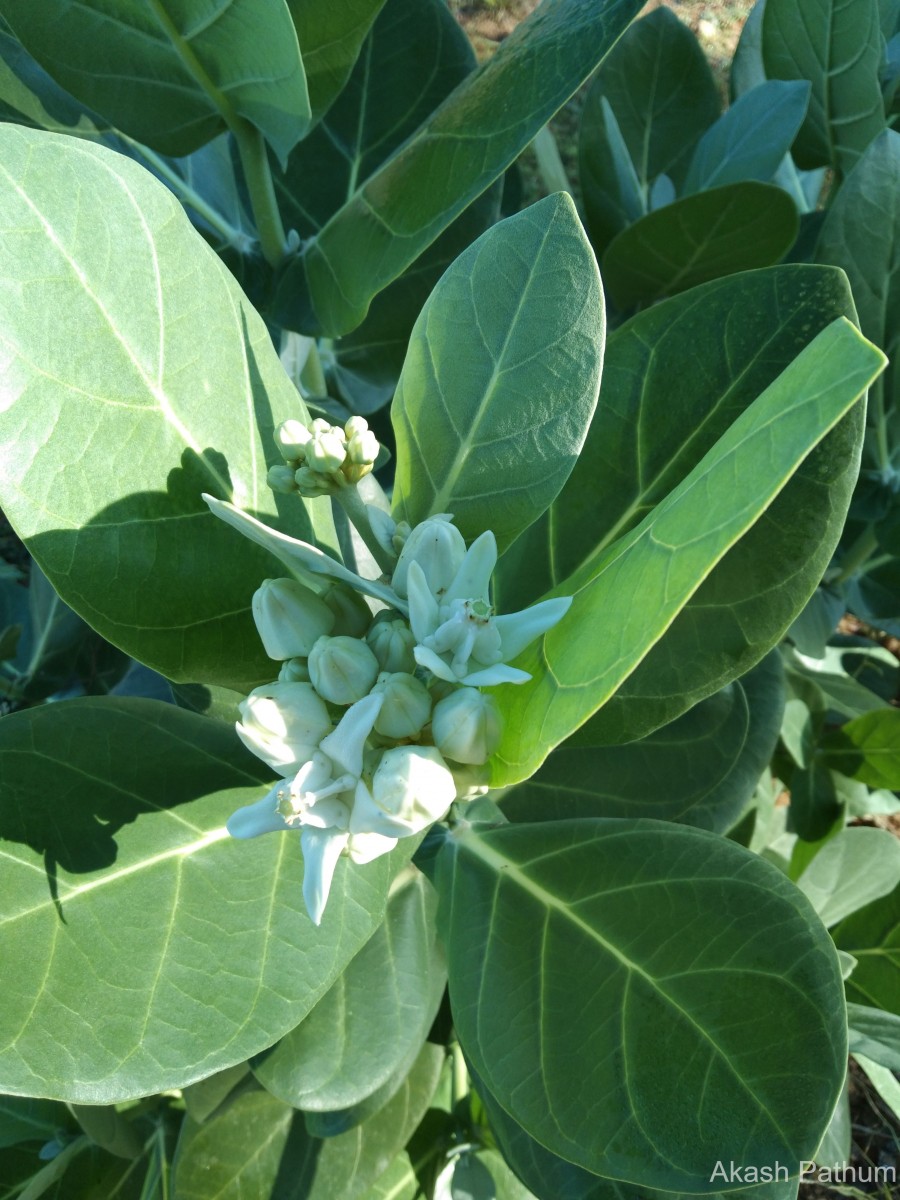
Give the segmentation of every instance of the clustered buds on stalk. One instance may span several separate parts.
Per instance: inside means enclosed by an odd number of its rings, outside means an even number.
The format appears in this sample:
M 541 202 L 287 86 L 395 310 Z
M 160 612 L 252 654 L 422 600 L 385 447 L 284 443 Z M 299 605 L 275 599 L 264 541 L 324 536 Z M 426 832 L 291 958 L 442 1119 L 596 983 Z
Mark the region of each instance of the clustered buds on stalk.
M 452 803 L 484 793 L 484 766 L 501 742 L 501 708 L 483 686 L 525 682 L 531 676 L 508 662 L 565 615 L 571 598 L 550 599 L 514 615 L 495 616 L 489 585 L 498 554 L 493 533 L 484 533 L 468 547 L 448 514 L 438 514 L 412 528 L 356 501 L 345 508 L 352 521 L 359 515 L 390 568 L 379 580 L 361 578 L 311 545 L 283 536 L 230 505 L 207 496 L 212 511 L 285 561 L 303 578 L 266 579 L 253 597 L 252 610 L 266 653 L 281 664 L 277 682 L 255 689 L 241 705 L 237 731 L 243 743 L 282 777 L 263 799 L 236 812 L 227 824 L 230 834 L 240 838 L 299 829 L 304 860 L 304 898 L 313 921 L 319 925 L 340 856 L 361 865 L 391 850 L 399 838 L 418 834 L 446 816 Z M 270 470 L 271 487 L 309 496 L 349 489 L 372 468 L 380 447 L 362 418 L 352 417 L 342 430 L 323 421 L 285 421 L 275 435 L 286 465 Z
M 372 470 L 381 446 L 362 417 L 354 416 L 342 428 L 317 417 L 308 426 L 298 419 L 287 420 L 276 430 L 276 443 L 286 463 L 269 468 L 267 481 L 272 490 L 281 493 L 297 493 L 310 497 L 333 493 L 339 488 L 356 483 Z

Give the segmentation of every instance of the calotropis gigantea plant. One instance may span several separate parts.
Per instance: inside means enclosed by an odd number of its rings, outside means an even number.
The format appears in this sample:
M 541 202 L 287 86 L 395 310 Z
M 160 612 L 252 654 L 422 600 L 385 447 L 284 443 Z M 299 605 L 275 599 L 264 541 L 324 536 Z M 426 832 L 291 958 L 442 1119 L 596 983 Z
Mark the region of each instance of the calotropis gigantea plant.
M 721 1195 L 718 1160 L 783 1165 L 790 1177 L 745 1193 L 756 1200 L 793 1196 L 801 1162 L 813 1158 L 844 1081 L 847 1041 L 841 970 L 834 945 L 806 897 L 773 865 L 730 837 L 776 739 L 783 693 L 769 652 L 813 592 L 837 540 L 859 462 L 865 390 L 885 360 L 857 331 L 845 279 L 836 269 L 790 265 L 712 283 L 638 315 L 606 341 L 598 268 L 569 198 L 557 194 L 488 230 L 447 269 L 416 320 L 392 408 L 396 464 L 390 502 L 372 476 L 378 448 L 358 416 L 339 427 L 307 411 L 254 308 L 167 190 L 131 160 L 85 141 L 12 126 L 2 128 L 3 508 L 61 597 L 104 637 L 169 680 L 174 704 L 121 694 L 26 709 L 1 720 L 5 991 L 0 1088 L 10 1096 L 66 1101 L 107 1148 L 93 1109 L 176 1089 L 185 1106 L 175 1170 L 176 1194 L 195 1195 L 212 1158 L 269 1195 L 289 1177 L 298 1196 L 357 1195 L 379 1182 L 406 1187 L 413 1169 L 403 1149 L 437 1089 L 444 1054 L 427 1038 L 448 979 L 457 1086 L 468 1068 L 506 1159 L 538 1196 L 641 1193 Z

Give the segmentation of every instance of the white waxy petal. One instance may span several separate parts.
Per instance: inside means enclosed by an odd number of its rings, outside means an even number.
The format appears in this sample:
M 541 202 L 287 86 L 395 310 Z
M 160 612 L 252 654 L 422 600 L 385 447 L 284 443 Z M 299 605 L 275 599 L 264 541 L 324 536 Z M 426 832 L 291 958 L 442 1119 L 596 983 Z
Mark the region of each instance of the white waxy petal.
M 429 587 L 423 571 L 417 562 L 412 562 L 409 567 L 406 583 L 408 588 L 410 625 L 417 642 L 424 642 L 425 638 L 433 634 L 440 622 L 439 606 Z
M 354 863 L 363 865 L 393 850 L 399 840 L 395 837 L 388 837 L 375 833 L 360 833 L 351 835 L 347 848 L 349 856 Z
M 284 832 L 289 828 L 284 817 L 277 812 L 278 792 L 286 786 L 280 782 L 262 799 L 251 805 L 240 808 L 226 821 L 226 827 L 231 837 L 238 839 L 247 839 L 271 832 Z
M 340 773 L 346 773 L 358 778 L 362 772 L 364 745 L 373 728 L 384 701 L 384 695 L 377 693 L 371 693 L 348 709 L 333 732 L 321 741 L 320 750 L 339 766 Z
M 290 566 L 299 567 L 313 575 L 324 576 L 343 582 L 357 591 L 381 599 L 406 614 L 406 605 L 390 588 L 374 580 L 363 579 L 312 545 L 290 537 L 270 528 L 241 510 L 208 494 L 203 494 L 203 498 L 215 515 Z
M 415 658 L 418 665 L 430 671 L 439 678 L 449 683 L 457 683 L 461 681 L 449 665 L 433 650 L 421 645 L 416 645 L 414 652 Z
M 525 647 L 559 622 L 571 606 L 572 597 L 558 597 L 538 603 L 518 613 L 505 615 L 494 618 L 494 622 L 501 635 L 504 661 L 508 661 L 516 657 Z
M 443 599 L 445 604 L 455 600 L 480 600 L 486 603 L 489 601 L 489 590 L 490 580 L 497 561 L 497 546 L 494 534 L 489 530 L 481 534 L 471 545 Z
M 303 897 L 311 919 L 316 926 L 320 925 L 331 888 L 336 867 L 341 854 L 349 842 L 349 833 L 339 831 L 308 828 L 302 829 L 301 840 L 304 862 Z
M 475 670 L 458 681 L 467 685 L 477 687 L 497 685 L 508 683 L 513 684 L 522 684 L 531 680 L 531 675 L 527 672 L 500 662 L 499 664 Z

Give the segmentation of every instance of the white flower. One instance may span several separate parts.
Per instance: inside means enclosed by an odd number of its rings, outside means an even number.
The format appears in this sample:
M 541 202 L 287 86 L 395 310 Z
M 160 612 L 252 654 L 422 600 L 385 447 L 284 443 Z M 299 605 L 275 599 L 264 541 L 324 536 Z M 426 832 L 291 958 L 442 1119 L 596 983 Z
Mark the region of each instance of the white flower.
M 280 782 L 260 801 L 237 811 L 227 823 L 228 832 L 238 839 L 294 828 L 299 828 L 305 865 L 303 889 L 304 900 L 313 922 L 318 925 L 321 921 L 338 860 L 344 852 L 357 863 L 366 863 L 394 848 L 398 836 L 364 828 L 350 829 L 351 817 L 362 774 L 365 746 L 383 702 L 382 695 L 371 694 L 349 708 L 335 730 L 325 738 L 289 783 Z
M 236 726 L 238 736 L 249 749 L 281 775 L 286 777 L 296 772 L 299 766 L 311 758 L 321 740 L 331 730 L 331 720 L 324 703 L 309 683 L 281 681 L 256 688 L 239 706 L 242 719 Z
M 571 606 L 571 597 L 560 597 L 541 602 L 519 613 L 495 616 L 489 599 L 491 575 L 497 560 L 496 540 L 488 530 L 472 543 L 441 598 L 436 595 L 418 561 L 409 563 L 406 581 L 410 621 L 417 645 L 414 652 L 417 663 L 445 681 L 475 686 L 525 682 L 532 677 L 526 672 L 508 665 L 525 647 L 559 621 Z
M 370 832 L 397 838 L 419 833 L 444 816 L 456 796 L 456 787 L 451 772 L 437 749 L 430 747 L 403 747 L 386 750 L 374 774 L 371 791 L 361 782 L 357 791 L 350 826 L 351 831 Z
M 440 514 L 429 518 L 412 529 L 405 541 L 392 577 L 392 586 L 399 596 L 406 597 L 408 573 L 411 565 L 415 562 L 423 573 L 432 595 L 438 598 L 442 597 L 454 578 L 466 554 L 465 542 L 460 532 L 452 523 L 452 517 L 447 514 Z
M 330 633 L 335 623 L 334 613 L 315 593 L 294 579 L 267 579 L 252 597 L 252 613 L 265 650 L 269 657 L 279 661 L 308 656 L 317 639 Z

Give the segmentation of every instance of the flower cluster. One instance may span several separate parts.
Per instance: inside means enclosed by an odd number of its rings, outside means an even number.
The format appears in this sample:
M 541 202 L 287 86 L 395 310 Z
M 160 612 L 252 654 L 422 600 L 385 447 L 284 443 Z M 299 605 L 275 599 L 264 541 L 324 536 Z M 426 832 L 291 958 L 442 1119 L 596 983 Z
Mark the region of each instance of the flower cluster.
M 486 531 L 468 547 L 449 515 L 433 516 L 410 530 L 397 526 L 383 511 L 359 504 L 394 564 L 379 580 L 364 579 L 311 545 L 282 535 L 228 504 L 206 496 L 211 511 L 286 562 L 293 576 L 264 581 L 253 597 L 252 612 L 267 655 L 282 664 L 276 682 L 255 689 L 240 706 L 239 737 L 281 777 L 263 799 L 236 812 L 227 824 L 232 836 L 243 838 L 276 831 L 299 830 L 304 862 L 304 900 L 315 924 L 320 922 L 339 857 L 363 864 L 391 850 L 400 838 L 417 834 L 445 816 L 454 800 L 466 800 L 487 790 L 473 769 L 482 768 L 499 744 L 503 726 L 497 701 L 480 687 L 526 681 L 531 676 L 507 662 L 563 617 L 570 598 L 549 599 L 517 614 L 494 616 L 489 583 L 498 556 L 494 535 Z M 368 431 L 350 420 L 340 440 L 331 427 L 278 430 L 283 454 L 303 448 L 305 468 L 326 475 L 343 471 L 346 486 L 354 486 L 346 473 L 354 438 L 364 439 Z M 374 462 L 378 443 L 362 452 Z
M 295 492 L 311 497 L 332 492 L 337 488 L 356 483 L 372 470 L 380 449 L 379 443 L 362 417 L 354 416 L 349 419 L 343 428 L 317 418 L 308 426 L 298 419 L 287 420 L 277 430 L 276 439 L 285 464 L 271 467 L 267 476 L 269 487 L 282 494 Z

